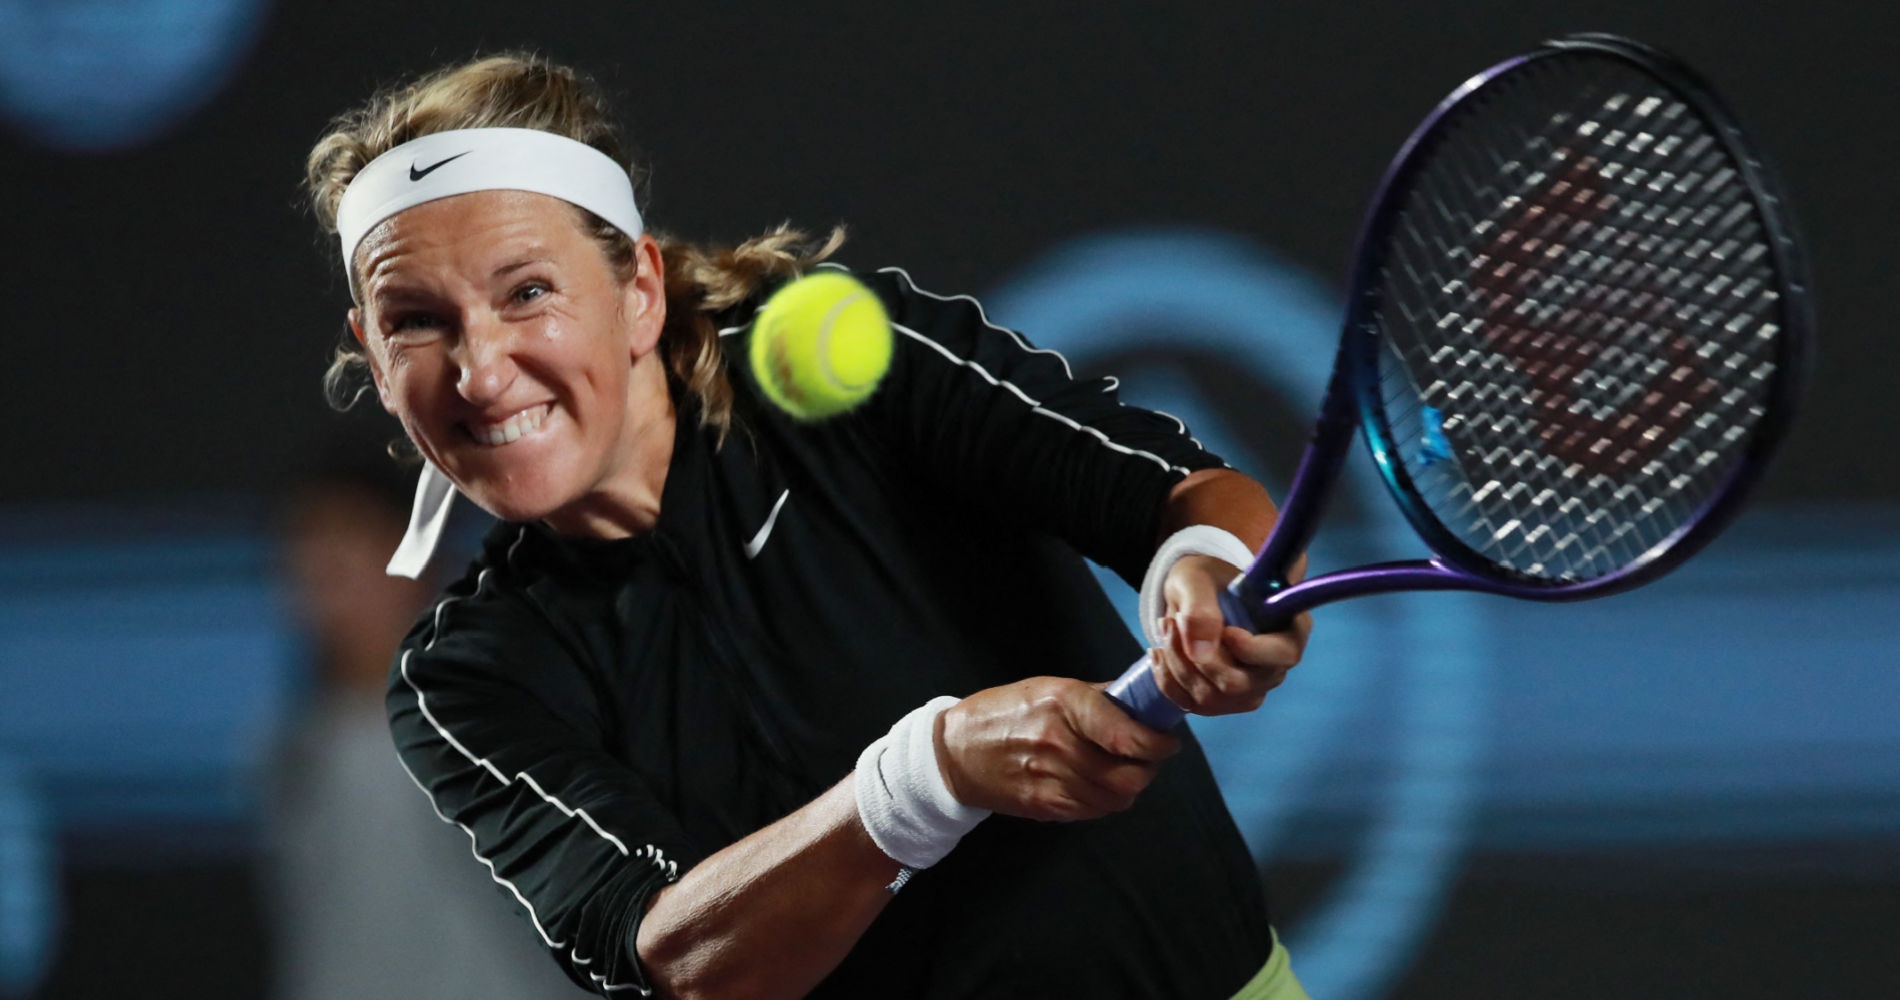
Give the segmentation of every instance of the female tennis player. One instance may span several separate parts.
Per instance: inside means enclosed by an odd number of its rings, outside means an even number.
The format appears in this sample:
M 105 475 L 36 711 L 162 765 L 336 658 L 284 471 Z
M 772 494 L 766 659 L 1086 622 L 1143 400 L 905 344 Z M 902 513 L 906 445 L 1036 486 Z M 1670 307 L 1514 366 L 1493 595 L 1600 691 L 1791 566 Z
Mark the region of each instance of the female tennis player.
M 901 331 L 890 375 L 870 402 L 833 421 L 802 425 L 769 408 L 741 366 L 751 317 L 769 292 L 835 250 L 786 228 L 721 252 L 646 233 L 610 114 L 577 74 L 532 58 L 498 57 L 448 69 L 382 94 L 338 120 L 309 156 L 308 181 L 320 223 L 338 236 L 354 305 L 329 385 L 346 396 L 363 371 L 427 464 L 402 564 L 426 561 L 453 487 L 501 519 L 474 564 L 407 636 L 392 671 L 387 707 L 401 759 L 444 819 L 457 825 L 575 983 L 596 991 L 672 997 L 1305 997 L 1274 942 L 1258 876 L 1191 734 L 1155 732 L 1125 717 L 1100 689 L 1138 654 L 1077 552 L 1143 584 L 1163 692 L 1197 714 L 1252 710 L 1298 660 L 1308 625 L 1260 637 L 1223 627 L 1215 597 L 1276 515 L 1264 490 L 1201 449 L 1175 419 L 1120 404 L 1112 380 L 1077 380 L 1062 358 L 988 322 L 973 299 L 924 292 L 901 270 L 862 273 Z

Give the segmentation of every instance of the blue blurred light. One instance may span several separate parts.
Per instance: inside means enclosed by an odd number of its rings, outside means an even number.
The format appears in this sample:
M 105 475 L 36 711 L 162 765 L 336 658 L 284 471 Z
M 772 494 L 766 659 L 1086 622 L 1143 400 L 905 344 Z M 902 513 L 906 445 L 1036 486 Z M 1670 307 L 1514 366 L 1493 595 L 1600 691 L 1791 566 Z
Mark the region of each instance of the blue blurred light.
M 205 103 L 224 86 L 254 41 L 265 18 L 267 0 L 0 0 L 0 107 L 16 129 L 51 147 L 82 152 L 110 151 L 148 141 Z
M 42 779 L 45 800 L 63 831 L 139 844 L 138 852 L 151 854 L 147 831 L 171 825 L 239 827 L 251 822 L 257 810 L 258 775 L 283 727 L 296 677 L 295 641 L 271 574 L 271 540 L 235 534 L 0 547 L 0 743 Z
M 61 910 L 56 884 L 52 820 L 23 766 L 0 755 L 0 997 L 29 996 L 50 967 Z

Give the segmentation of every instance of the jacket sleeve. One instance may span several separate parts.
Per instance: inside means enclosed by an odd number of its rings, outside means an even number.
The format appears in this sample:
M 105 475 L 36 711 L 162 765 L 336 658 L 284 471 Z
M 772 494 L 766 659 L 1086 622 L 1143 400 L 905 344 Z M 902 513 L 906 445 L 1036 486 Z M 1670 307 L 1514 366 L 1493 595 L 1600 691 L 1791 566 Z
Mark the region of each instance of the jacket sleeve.
M 944 492 L 1007 523 L 1056 536 L 1137 586 L 1155 549 L 1162 506 L 1170 489 L 1194 470 L 1225 467 L 1224 461 L 1202 448 L 1177 418 L 1122 403 L 1115 378 L 1079 378 L 1061 353 L 1036 347 L 1023 335 L 990 322 L 978 301 L 968 296 L 946 297 L 922 290 L 900 269 L 858 275 L 887 303 L 896 336 L 893 367 L 869 408 L 914 470 Z
M 651 896 L 700 859 L 676 821 L 636 773 L 605 751 L 605 720 L 578 663 L 534 612 L 494 588 L 487 571 L 456 586 L 405 641 L 392 670 L 386 705 L 402 764 L 442 818 L 467 834 L 473 855 L 515 900 L 564 971 L 581 987 L 608 995 L 649 995 L 649 985 L 632 949 L 633 934 Z

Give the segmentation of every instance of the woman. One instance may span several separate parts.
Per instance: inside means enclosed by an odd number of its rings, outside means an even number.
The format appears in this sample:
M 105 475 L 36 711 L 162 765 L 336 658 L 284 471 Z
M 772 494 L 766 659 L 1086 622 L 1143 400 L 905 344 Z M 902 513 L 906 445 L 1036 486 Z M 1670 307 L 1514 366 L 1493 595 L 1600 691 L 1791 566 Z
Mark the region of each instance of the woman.
M 1125 717 L 1099 690 L 1135 653 L 1075 550 L 1148 584 L 1163 693 L 1201 714 L 1251 710 L 1298 659 L 1308 625 L 1264 637 L 1222 627 L 1215 595 L 1274 518 L 1265 491 L 1201 450 L 1174 420 L 1118 404 L 1111 381 L 1077 382 L 1062 359 L 988 324 L 973 300 L 924 293 L 900 270 L 858 275 L 884 300 L 901 335 L 890 375 L 870 403 L 835 421 L 802 426 L 769 409 L 738 367 L 750 318 L 768 292 L 833 251 L 785 229 L 719 254 L 645 234 L 608 114 L 572 71 L 505 56 L 440 71 L 343 116 L 310 155 L 309 182 L 320 222 L 341 236 L 353 335 L 329 381 L 343 396 L 362 367 L 430 470 L 501 519 L 476 563 L 407 637 L 392 672 L 388 707 L 401 757 L 442 817 L 457 824 L 577 984 L 675 997 L 1225 997 L 1246 985 L 1301 997 L 1272 938 L 1256 875 L 1191 735 L 1155 733 Z

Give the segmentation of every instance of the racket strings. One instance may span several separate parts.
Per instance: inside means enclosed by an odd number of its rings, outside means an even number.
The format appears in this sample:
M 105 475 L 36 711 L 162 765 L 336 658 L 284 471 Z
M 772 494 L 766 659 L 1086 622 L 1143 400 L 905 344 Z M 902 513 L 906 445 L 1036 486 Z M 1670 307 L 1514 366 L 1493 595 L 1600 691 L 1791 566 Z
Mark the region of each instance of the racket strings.
M 1583 340 L 1567 336 L 1551 337 L 1548 326 L 1538 320 L 1548 321 L 1549 315 L 1528 317 L 1531 322 L 1513 333 L 1505 348 L 1520 359 L 1529 356 L 1522 341 L 1526 330 L 1537 331 L 1536 341 L 1530 347 L 1554 359 L 1555 375 L 1560 378 L 1566 375 L 1566 365 L 1581 369 L 1593 363 L 1588 348 L 1599 341 L 1587 338 L 1593 335 L 1600 336 L 1600 331 L 1582 330 Z M 1617 287 L 1601 297 L 1605 301 L 1583 302 L 1585 308 L 1612 312 L 1608 325 L 1613 325 L 1626 317 L 1616 314 L 1620 305 L 1640 310 L 1653 307 L 1655 297 L 1644 290 L 1644 286 L 1655 287 L 1657 278 L 1652 267 L 1648 274 L 1638 270 L 1633 276 L 1639 283 L 1632 294 L 1627 294 L 1629 287 L 1624 281 L 1617 281 Z M 1639 218 L 1636 222 L 1637 233 L 1625 228 L 1616 241 L 1618 252 L 1657 253 L 1677 252 L 1676 241 L 1665 241 L 1659 246 L 1653 235 L 1641 233 Z M 1607 539 L 1599 536 L 1596 557 L 1606 557 L 1613 562 L 1628 560 L 1633 556 L 1627 537 L 1612 533 Z M 1628 400 L 1612 398 L 1593 407 L 1573 406 L 1573 411 L 1580 411 L 1585 420 L 1600 422 L 1611 418 L 1618 408 L 1627 406 Z M 1547 296 L 1553 292 L 1547 280 L 1540 287 L 1537 273 L 1528 271 L 1518 279 L 1521 285 L 1536 295 Z M 1568 224 L 1572 232 L 1582 227 L 1560 213 L 1553 213 L 1549 220 L 1553 227 Z M 1634 518 L 1651 512 L 1642 510 L 1633 513 L 1626 510 L 1620 512 L 1618 526 L 1635 525 Z M 1611 373 L 1624 375 L 1628 386 L 1627 375 L 1634 374 L 1652 379 L 1660 374 L 1658 361 L 1652 360 L 1648 370 L 1640 373 Z M 1537 234 L 1531 233 L 1528 238 L 1522 240 L 1523 250 L 1534 251 L 1538 240 Z M 1633 449 L 1624 448 L 1619 451 L 1605 453 L 1623 456 L 1625 463 L 1639 454 Z M 1566 440 L 1573 449 L 1584 435 L 1579 431 L 1573 431 Z M 1628 171 L 1632 183 L 1641 182 L 1643 175 L 1640 169 Z M 1632 491 L 1624 491 L 1620 496 L 1612 495 L 1616 500 L 1632 496 Z M 1635 423 L 1625 414 L 1623 425 L 1626 429 Z M 1539 374 L 1538 366 L 1534 361 L 1530 367 L 1532 376 Z M 1539 183 L 1545 178 L 1534 176 L 1527 179 L 1529 183 Z M 1614 377 L 1600 380 L 1599 387 L 1614 381 Z M 1644 346 L 1650 347 L 1652 359 L 1658 344 L 1652 343 Z M 1507 555 L 1518 557 L 1516 549 L 1507 548 Z M 1608 280 L 1615 281 L 1621 274 L 1612 272 Z M 1653 207 L 1646 215 L 1652 218 L 1658 214 Z M 1679 374 L 1688 370 L 1679 364 L 1676 368 Z M 1519 255 L 1519 264 L 1536 262 L 1523 260 L 1523 255 Z M 1639 357 L 1641 352 L 1632 352 L 1625 357 Z M 1502 306 L 1495 301 L 1490 307 L 1495 310 Z M 1599 235 L 1606 235 L 1611 231 L 1598 229 Z M 1501 236 L 1500 243 L 1510 235 L 1508 231 Z M 1610 445 L 1624 444 L 1611 438 Z M 1638 316 L 1636 322 L 1641 323 L 1645 317 Z M 1605 277 L 1599 274 L 1597 279 L 1602 282 Z M 1583 461 L 1590 461 L 1589 456 L 1583 456 Z M 1558 187 L 1563 186 L 1565 182 L 1559 180 Z M 1604 441 L 1600 437 L 1597 444 L 1601 445 Z M 1575 401 L 1580 404 L 1586 402 L 1582 399 Z M 1622 540 L 1623 545 L 1613 544 Z M 1599 254 L 1599 262 L 1605 258 Z M 1529 226 L 1520 226 L 1525 231 Z M 1655 437 L 1653 427 L 1650 434 Z M 1619 300 L 1630 299 L 1627 303 Z M 1554 338 L 1558 343 L 1550 343 Z M 1679 414 L 1682 407 L 1678 404 Z
M 1381 396 L 1394 442 L 1417 442 L 1397 455 L 1430 513 L 1471 549 L 1514 574 L 1556 581 L 1591 579 L 1639 562 L 1688 523 L 1728 477 L 1765 409 L 1779 327 L 1776 282 L 1763 225 L 1744 177 L 1698 112 L 1639 73 L 1603 59 L 1551 59 L 1488 88 L 1492 93 L 1447 123 L 1398 213 L 1374 318 L 1383 336 Z

